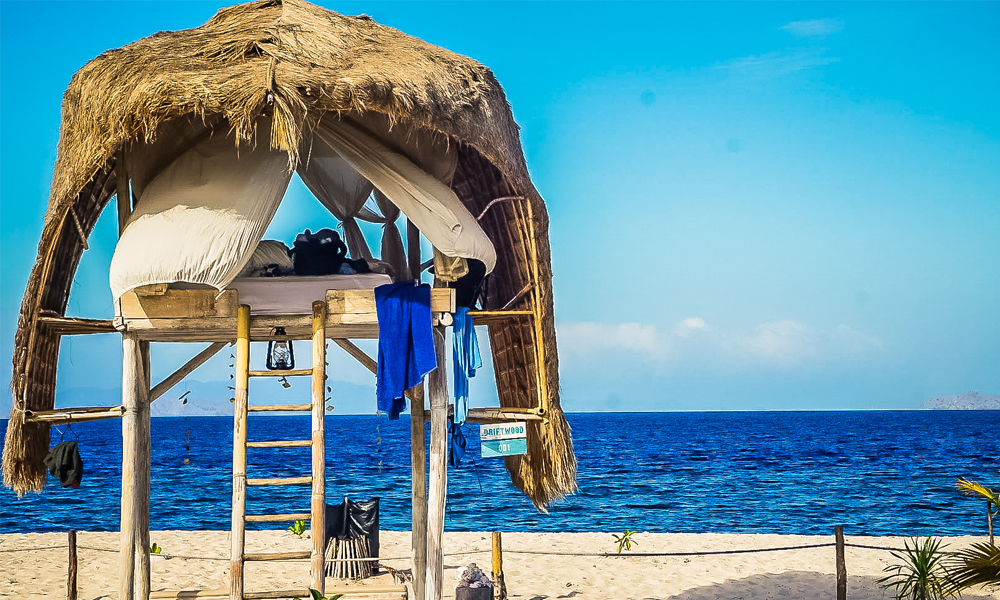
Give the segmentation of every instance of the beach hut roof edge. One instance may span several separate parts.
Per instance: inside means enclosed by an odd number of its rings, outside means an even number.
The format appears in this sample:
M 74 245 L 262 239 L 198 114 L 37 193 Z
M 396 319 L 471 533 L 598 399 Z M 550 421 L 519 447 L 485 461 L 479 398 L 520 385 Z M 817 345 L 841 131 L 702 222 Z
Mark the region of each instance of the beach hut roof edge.
M 497 250 L 498 265 L 491 277 L 485 308 L 500 309 L 532 285 L 539 293 L 526 299 L 541 306 L 542 381 L 547 401 L 547 419 L 528 428 L 529 454 L 504 459 L 512 480 L 539 508 L 576 490 L 576 465 L 569 426 L 560 408 L 547 215 L 544 203 L 530 180 L 513 117 L 502 88 L 489 69 L 475 61 L 374 22 L 367 16 L 344 16 L 300 0 L 265 0 L 224 8 L 204 25 L 188 30 L 158 33 L 96 57 L 75 74 L 64 96 L 59 145 L 44 227 L 21 307 L 13 357 L 12 392 L 14 404 L 7 430 L 3 456 L 4 484 L 20 493 L 42 490 L 46 476 L 43 460 L 50 444 L 49 424 L 23 421 L 24 410 L 52 410 L 61 332 L 38 318 L 65 315 L 70 289 L 88 236 L 116 190 L 118 156 L 133 141 L 154 139 L 163 124 L 178 118 L 199 119 L 208 127 L 226 127 L 245 143 L 254 142 L 256 121 L 264 114 L 271 117 L 270 146 L 287 151 L 293 164 L 299 160 L 300 141 L 325 114 L 381 113 L 392 123 L 439 132 L 455 144 L 459 157 L 452 188 L 473 215 L 485 214 L 480 223 Z M 526 408 L 538 405 L 533 359 L 535 336 L 531 324 L 512 319 L 489 325 L 500 406 Z M 492 207 L 493 200 L 518 196 L 530 205 L 532 240 L 511 224 L 514 208 Z M 531 255 L 537 256 L 537 269 L 526 264 Z

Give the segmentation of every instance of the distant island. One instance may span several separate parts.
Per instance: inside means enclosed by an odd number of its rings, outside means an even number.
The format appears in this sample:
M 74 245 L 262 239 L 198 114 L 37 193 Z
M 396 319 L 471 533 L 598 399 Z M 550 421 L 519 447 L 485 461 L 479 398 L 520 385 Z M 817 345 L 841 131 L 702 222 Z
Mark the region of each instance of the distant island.
M 936 410 L 1000 410 L 1000 395 L 991 395 L 981 394 L 975 391 L 969 391 L 956 396 L 943 396 L 933 398 L 923 403 L 920 407 L 921 409 Z

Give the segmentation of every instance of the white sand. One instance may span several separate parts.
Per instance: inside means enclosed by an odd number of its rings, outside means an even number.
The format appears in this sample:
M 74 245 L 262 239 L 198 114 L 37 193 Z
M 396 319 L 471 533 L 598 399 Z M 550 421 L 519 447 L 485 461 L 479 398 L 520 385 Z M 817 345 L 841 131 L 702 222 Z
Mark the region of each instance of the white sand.
M 713 599 L 740 600 L 783 598 L 807 600 L 835 598 L 834 547 L 749 554 L 681 557 L 608 557 L 518 553 L 522 551 L 562 553 L 590 553 L 615 552 L 611 534 L 504 533 L 504 572 L 510 598 L 527 600 L 584 599 Z M 228 531 L 156 531 L 150 539 L 163 548 L 163 554 L 152 558 L 152 590 L 193 588 L 216 589 L 228 587 Z M 0 534 L 0 598 L 63 598 L 66 592 L 66 534 Z M 633 552 L 677 552 L 779 547 L 833 542 L 833 537 L 811 536 L 638 533 Z M 82 533 L 78 534 L 80 600 L 113 599 L 117 597 L 117 533 Z M 885 551 L 847 548 L 846 560 L 849 577 L 849 597 L 853 600 L 880 600 L 893 597 L 875 584 L 892 557 Z M 445 533 L 446 597 L 453 597 L 457 570 L 474 561 L 488 572 L 490 561 L 490 539 L 487 533 Z M 247 590 L 305 588 L 309 580 L 306 561 L 278 563 L 247 563 Z M 308 550 L 310 541 L 279 530 L 247 533 L 247 551 Z M 409 545 L 409 532 L 381 532 L 383 563 L 391 567 L 408 571 Z M 903 539 L 848 537 L 848 543 L 900 547 Z M 984 590 L 972 590 L 963 597 L 1000 599 L 1000 586 Z M 983 538 L 957 537 L 945 539 L 953 549 Z M 392 583 L 391 575 L 385 574 L 366 582 Z

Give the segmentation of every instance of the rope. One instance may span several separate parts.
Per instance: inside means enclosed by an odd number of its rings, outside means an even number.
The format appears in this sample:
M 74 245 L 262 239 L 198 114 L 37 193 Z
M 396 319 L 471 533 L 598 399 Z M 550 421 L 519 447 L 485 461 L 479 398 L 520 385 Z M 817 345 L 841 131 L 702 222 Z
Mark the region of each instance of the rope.
M 711 551 L 677 552 L 654 552 L 619 554 L 606 552 L 602 553 L 584 553 L 540 551 L 510 550 L 505 549 L 503 553 L 520 554 L 544 555 L 582 556 L 595 557 L 642 557 L 699 556 L 733 554 L 754 553 L 795 550 L 835 546 L 835 543 L 818 544 L 758 549 L 743 549 Z

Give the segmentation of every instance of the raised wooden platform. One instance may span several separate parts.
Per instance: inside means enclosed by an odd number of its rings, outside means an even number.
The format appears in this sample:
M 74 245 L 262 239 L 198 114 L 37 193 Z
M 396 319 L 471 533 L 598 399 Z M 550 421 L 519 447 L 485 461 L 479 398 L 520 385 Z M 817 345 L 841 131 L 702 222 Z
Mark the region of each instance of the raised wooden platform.
M 153 286 L 151 289 L 126 292 L 115 305 L 115 325 L 119 331 L 135 332 L 141 340 L 172 342 L 222 342 L 235 340 L 239 300 L 237 290 L 227 290 L 220 293 L 214 290 L 176 290 Z M 378 338 L 378 323 L 373 290 L 331 290 L 326 293 L 327 313 L 326 338 Z M 310 339 L 312 334 L 311 314 L 296 315 L 251 315 L 250 334 L 252 340 L 267 340 L 273 338 L 272 332 L 275 327 L 283 327 L 286 333 L 283 339 Z M 432 288 L 431 293 L 431 314 L 451 313 L 455 312 L 455 290 L 446 288 Z

